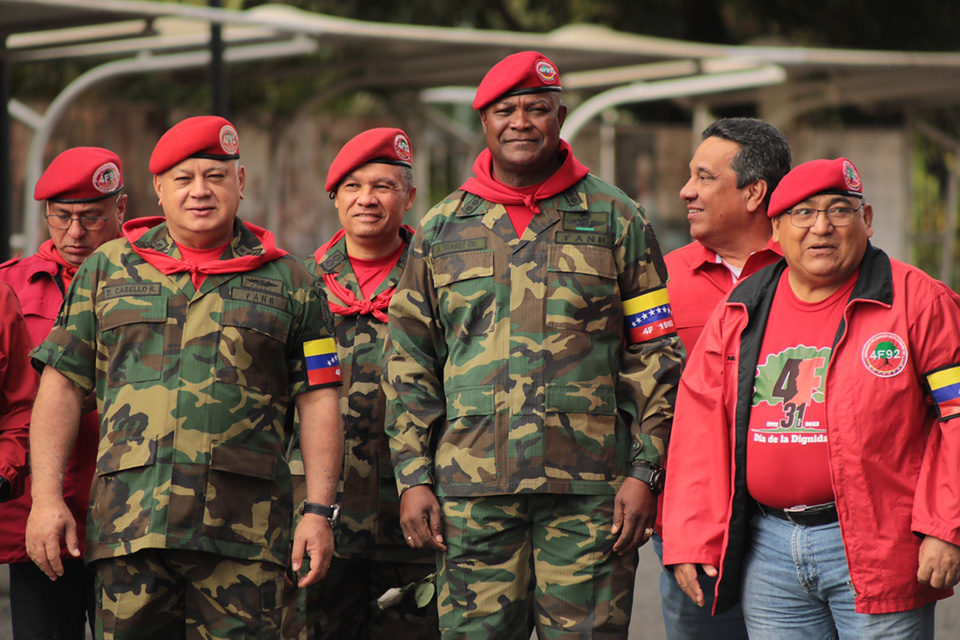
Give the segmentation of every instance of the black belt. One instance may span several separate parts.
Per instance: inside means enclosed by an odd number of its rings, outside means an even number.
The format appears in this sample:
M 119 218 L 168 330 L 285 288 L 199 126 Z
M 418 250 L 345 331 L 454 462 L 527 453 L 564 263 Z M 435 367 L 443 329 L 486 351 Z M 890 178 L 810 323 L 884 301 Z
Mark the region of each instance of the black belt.
M 762 513 L 803 526 L 815 526 L 833 523 L 838 521 L 838 516 L 836 504 L 832 503 L 810 506 L 793 507 L 786 509 L 777 509 L 758 503 Z

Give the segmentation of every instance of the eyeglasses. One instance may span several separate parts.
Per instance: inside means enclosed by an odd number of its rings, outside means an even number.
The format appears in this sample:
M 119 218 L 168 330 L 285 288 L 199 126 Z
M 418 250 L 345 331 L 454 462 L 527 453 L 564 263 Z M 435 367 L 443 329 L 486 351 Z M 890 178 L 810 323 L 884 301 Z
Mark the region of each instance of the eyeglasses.
M 795 227 L 802 228 L 809 228 L 815 225 L 819 217 L 820 212 L 826 214 L 830 224 L 835 227 L 847 226 L 853 224 L 857 213 L 864 205 L 862 204 L 857 207 L 831 207 L 827 209 L 801 208 L 785 211 L 784 213 L 789 214 L 791 222 Z
M 74 221 L 78 221 L 83 229 L 90 231 L 100 230 L 105 226 L 106 222 L 111 216 L 122 194 L 120 194 L 114 202 L 110 209 L 105 216 L 100 216 L 82 215 L 77 217 L 62 215 L 54 215 L 45 213 L 44 216 L 48 224 L 53 228 L 61 230 L 69 230 Z

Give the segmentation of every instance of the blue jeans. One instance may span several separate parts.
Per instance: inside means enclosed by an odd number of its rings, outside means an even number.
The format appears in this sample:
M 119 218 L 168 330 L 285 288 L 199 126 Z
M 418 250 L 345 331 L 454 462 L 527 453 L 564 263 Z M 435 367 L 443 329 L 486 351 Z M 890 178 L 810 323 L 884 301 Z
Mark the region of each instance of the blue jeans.
M 739 604 L 717 616 L 710 615 L 714 600 L 716 580 L 701 573 L 697 578 L 704 593 L 705 606 L 701 608 L 694 604 L 680 588 L 671 572 L 662 567 L 659 581 L 661 597 L 661 604 L 667 640 L 747 640 L 747 632 Z M 656 533 L 652 539 L 654 550 L 662 562 L 663 553 L 662 540 Z
M 801 640 L 846 638 L 860 640 L 934 640 L 934 603 L 909 611 L 885 614 L 865 614 L 855 612 L 854 603 L 855 596 L 838 523 L 816 526 L 801 526 L 770 516 L 756 515 L 751 522 L 751 545 L 745 557 L 742 594 L 743 613 L 751 640 Z

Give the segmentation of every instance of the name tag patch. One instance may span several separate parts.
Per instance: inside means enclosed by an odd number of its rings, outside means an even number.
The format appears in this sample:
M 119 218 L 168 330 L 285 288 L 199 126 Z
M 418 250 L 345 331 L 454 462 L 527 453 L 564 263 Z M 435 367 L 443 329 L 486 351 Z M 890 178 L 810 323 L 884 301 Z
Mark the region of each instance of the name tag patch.
M 277 295 L 267 291 L 237 287 L 232 287 L 229 291 L 228 298 L 235 300 L 251 303 L 259 304 L 286 311 L 288 307 L 288 301 L 286 297 L 282 295 Z
M 102 294 L 102 299 L 109 299 L 132 296 L 155 296 L 161 294 L 161 285 L 158 283 L 131 283 L 104 287 Z
M 433 246 L 431 253 L 435 257 L 467 251 L 483 250 L 487 247 L 486 238 L 468 239 L 439 243 Z

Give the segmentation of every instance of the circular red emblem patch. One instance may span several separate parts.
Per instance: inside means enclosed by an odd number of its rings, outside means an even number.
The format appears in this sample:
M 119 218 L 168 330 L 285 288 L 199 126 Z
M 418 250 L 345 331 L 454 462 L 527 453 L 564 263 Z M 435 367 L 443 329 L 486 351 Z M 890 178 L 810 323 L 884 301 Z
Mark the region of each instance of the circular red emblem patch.
M 234 128 L 228 125 L 224 125 L 220 131 L 220 142 L 221 146 L 226 153 L 230 155 L 235 155 L 239 147 L 239 142 L 237 134 Z
M 908 353 L 906 343 L 898 335 L 891 333 L 879 333 L 865 342 L 861 354 L 863 364 L 870 372 L 879 377 L 890 377 L 898 375 L 906 366 L 908 359 Z
M 844 161 L 843 166 L 843 172 L 846 185 L 850 191 L 861 191 L 862 182 L 859 173 L 850 161 Z
M 114 191 L 119 187 L 120 177 L 120 172 L 118 167 L 113 162 L 108 162 L 97 169 L 93 176 L 92 182 L 95 189 L 102 193 L 110 193 Z
M 407 162 L 410 162 L 412 158 L 412 153 L 409 141 L 403 134 L 397 134 L 394 141 L 395 150 L 399 158 Z
M 550 62 L 541 59 L 536 63 L 535 68 L 538 77 L 544 84 L 551 85 L 557 83 L 558 75 L 556 70 Z

